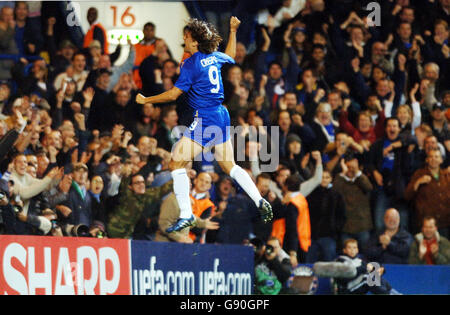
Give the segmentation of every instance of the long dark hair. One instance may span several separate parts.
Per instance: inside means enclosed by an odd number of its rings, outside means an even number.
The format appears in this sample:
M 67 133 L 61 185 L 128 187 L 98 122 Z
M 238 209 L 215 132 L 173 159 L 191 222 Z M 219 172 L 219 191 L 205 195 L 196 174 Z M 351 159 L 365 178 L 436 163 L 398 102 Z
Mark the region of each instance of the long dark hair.
M 207 22 L 198 20 L 194 18 L 189 21 L 184 30 L 190 32 L 193 39 L 198 42 L 198 50 L 203 53 L 209 54 L 217 50 L 220 43 L 222 39 L 217 30 L 213 25 Z

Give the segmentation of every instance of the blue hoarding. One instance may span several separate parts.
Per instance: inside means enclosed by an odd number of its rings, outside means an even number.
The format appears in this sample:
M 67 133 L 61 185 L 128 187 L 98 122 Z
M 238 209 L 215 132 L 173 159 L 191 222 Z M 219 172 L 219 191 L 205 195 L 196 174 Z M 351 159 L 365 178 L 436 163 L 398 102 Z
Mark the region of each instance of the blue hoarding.
M 406 265 L 385 265 L 386 272 L 384 276 L 396 290 L 404 294 L 450 294 L 450 266 L 428 266 Z
M 394 289 L 402 294 L 450 294 L 450 266 L 403 265 L 391 265 L 384 265 L 385 269 L 385 273 L 383 276 L 390 284 Z M 330 278 L 320 278 L 318 288 L 316 294 L 333 294 L 330 281 Z
M 193 244 L 160 243 L 141 241 L 131 241 L 131 286 L 133 295 L 172 295 L 176 294 L 187 295 L 236 295 L 251 294 L 253 290 L 253 251 L 251 247 L 232 245 L 225 245 L 217 246 L 205 244 Z

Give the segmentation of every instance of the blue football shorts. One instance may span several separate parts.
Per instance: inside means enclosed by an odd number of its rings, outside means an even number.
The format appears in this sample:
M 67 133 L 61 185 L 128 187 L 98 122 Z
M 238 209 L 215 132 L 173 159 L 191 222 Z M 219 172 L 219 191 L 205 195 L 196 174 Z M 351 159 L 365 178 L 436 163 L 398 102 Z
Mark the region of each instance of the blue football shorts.
M 185 131 L 183 136 L 187 137 L 207 148 L 216 146 L 216 145 L 224 143 L 230 139 L 230 117 L 227 109 L 222 105 L 215 108 L 200 109 L 194 110 L 194 114 L 193 121 Z

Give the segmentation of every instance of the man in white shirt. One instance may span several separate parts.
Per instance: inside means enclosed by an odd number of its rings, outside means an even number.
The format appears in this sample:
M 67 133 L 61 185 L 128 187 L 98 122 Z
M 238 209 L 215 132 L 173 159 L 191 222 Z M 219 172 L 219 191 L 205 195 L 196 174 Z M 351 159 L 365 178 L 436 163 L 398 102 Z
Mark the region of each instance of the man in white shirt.
M 54 85 L 55 90 L 57 91 L 64 87 L 64 83 L 71 79 L 75 81 L 77 85 L 77 92 L 82 90 L 88 76 L 88 72 L 89 71 L 85 70 L 86 64 L 86 59 L 83 53 L 76 53 L 72 58 L 72 64 L 66 70 L 66 71 L 60 74 L 55 78 Z

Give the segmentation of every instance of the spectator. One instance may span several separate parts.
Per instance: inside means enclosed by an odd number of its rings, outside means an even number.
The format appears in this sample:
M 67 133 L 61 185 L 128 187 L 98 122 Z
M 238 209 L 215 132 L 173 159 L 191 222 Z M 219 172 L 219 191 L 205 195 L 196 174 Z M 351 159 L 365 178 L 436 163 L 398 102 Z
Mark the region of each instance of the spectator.
M 8 102 L 11 95 L 11 89 L 9 85 L 5 83 L 1 83 L 0 86 L 0 115 L 3 116 L 6 112 L 8 106 Z
M 335 178 L 334 183 L 334 189 L 341 194 L 344 199 L 346 214 L 346 221 L 342 231 L 342 240 L 353 238 L 357 239 L 363 248 L 369 240 L 370 232 L 373 228 L 370 204 L 370 193 L 373 187 L 367 176 L 360 171 L 358 159 L 353 155 L 348 155 L 341 163 L 342 173 Z
M 219 224 L 212 220 L 215 214 L 215 206 L 207 196 L 207 192 L 211 186 L 211 178 L 209 174 L 205 173 L 200 173 L 194 181 L 194 187 L 191 194 L 191 198 L 194 214 L 196 217 L 196 225 L 189 233 L 189 229 L 186 229 L 179 232 L 171 233 L 165 232 L 166 228 L 178 219 L 179 213 L 179 208 L 174 194 L 172 193 L 164 200 L 161 206 L 161 212 L 159 216 L 159 222 L 155 240 L 160 242 L 167 241 L 186 243 L 199 242 L 204 243 L 206 234 L 209 230 L 213 231 L 219 229 Z
M 357 120 L 357 127 L 353 126 L 353 125 L 348 119 L 348 114 L 347 110 L 350 105 L 350 102 L 344 103 L 343 109 L 340 114 L 339 121 L 340 128 L 353 138 L 356 142 L 362 146 L 367 153 L 371 146 L 376 140 L 382 136 L 385 118 L 383 109 L 378 98 L 374 98 L 374 102 L 376 106 L 377 110 L 376 116 L 377 116 L 376 122 L 374 125 L 372 116 L 369 112 L 365 111 L 361 111 L 358 115 Z
M 375 42 L 372 44 L 371 51 L 371 62 L 374 66 L 378 66 L 386 72 L 389 73 L 393 73 L 394 71 L 394 66 L 393 64 L 386 56 L 388 52 L 384 42 Z
M 67 78 L 70 78 L 76 82 L 77 86 L 77 92 L 82 90 L 88 76 L 88 72 L 89 71 L 85 70 L 86 64 L 86 58 L 84 54 L 80 52 L 74 54 L 71 61 L 71 65 L 67 67 L 65 72 L 61 73 L 55 78 L 54 82 L 54 86 L 55 90 L 59 90 L 63 87 L 65 82 Z
M 14 159 L 14 168 L 11 174 L 11 179 L 14 183 L 13 189 L 15 194 L 19 195 L 24 204 L 23 206 L 24 214 L 27 214 L 30 199 L 49 188 L 53 181 L 62 175 L 61 170 L 57 168 L 52 169 L 43 179 L 37 179 L 26 173 L 28 163 L 25 155 L 19 153 Z
M 173 130 L 178 124 L 178 116 L 174 106 L 171 107 L 166 107 L 162 109 L 161 116 L 162 121 L 160 126 L 156 132 L 155 137 L 159 139 L 159 147 L 171 153 L 173 145 L 178 141 L 175 137 Z
M 335 139 L 334 143 L 329 143 L 324 149 L 324 160 L 326 168 L 333 175 L 340 173 L 341 169 L 341 162 L 345 154 L 360 154 L 364 153 L 364 149 L 362 145 L 358 144 L 353 138 L 342 132 L 338 132 Z
M 280 199 L 277 196 L 272 190 L 271 186 L 274 185 L 269 174 L 264 173 L 256 175 L 256 186 L 260 192 L 261 196 L 270 202 L 274 213 L 274 217 L 277 219 L 282 211 L 283 206 Z M 272 231 L 272 223 L 264 224 L 260 221 L 256 221 L 253 226 L 255 237 L 264 241 L 265 243 L 269 238 Z
M 95 86 L 95 81 L 98 74 L 98 69 L 103 69 L 108 70 L 111 74 L 110 82 L 107 89 L 108 92 L 112 91 L 117 92 L 118 89 L 127 87 L 129 89 L 134 88 L 134 83 L 130 74 L 132 71 L 135 58 L 135 49 L 130 40 L 128 42 L 130 48 L 127 59 L 119 66 L 114 66 L 112 56 L 107 54 L 102 54 L 98 56 L 98 62 L 96 67 L 91 67 L 91 69 L 84 85 L 84 89 L 89 86 Z M 94 41 L 90 45 L 96 44 L 98 49 L 99 44 Z M 125 80 L 129 78 L 131 80 Z
M 307 201 L 310 208 L 315 210 L 310 212 L 311 230 L 311 246 L 306 256 L 306 263 L 313 263 L 317 261 L 331 261 L 335 259 L 337 253 L 336 249 L 341 232 L 346 220 L 344 197 L 334 189 L 332 184 L 333 178 L 330 172 L 324 170 L 321 185 L 317 188 L 307 197 Z
M 440 167 L 443 161 L 440 149 L 432 149 L 427 152 L 426 167 L 417 170 L 413 175 L 405 191 L 405 198 L 413 203 L 416 215 L 415 222 L 421 222 L 425 216 L 433 216 L 437 218 L 439 223 L 438 228 L 442 230 L 443 236 L 448 235 L 450 224 L 450 197 L 448 193 L 450 186 L 450 175 L 447 170 L 442 170 Z
M 15 32 L 16 30 L 16 44 L 18 48 L 20 55 L 39 55 L 43 47 L 43 43 L 44 39 L 41 33 L 41 27 L 40 23 L 35 23 L 36 21 L 33 16 L 33 5 L 31 5 L 32 9 L 30 13 L 29 7 L 29 3 L 24 1 L 19 1 L 15 3 L 14 13 L 16 22 Z
M 231 196 L 223 202 L 219 203 L 218 209 L 214 221 L 218 222 L 220 226 L 214 241 L 215 243 L 224 244 L 241 244 L 251 239 L 254 234 L 253 227 L 256 221 L 260 220 L 257 208 L 249 197 L 243 193 L 237 193 L 235 196 Z M 227 188 L 222 188 L 221 194 L 225 194 Z M 213 243 L 213 240 L 208 241 Z
M 141 137 L 142 136 L 146 136 L 153 137 L 156 133 L 157 126 L 154 113 L 158 111 L 160 111 L 160 107 L 155 108 L 152 103 L 147 103 L 143 105 L 140 116 L 140 120 L 137 124 L 136 129 L 137 136 Z
M 403 138 L 399 137 L 400 131 L 400 124 L 398 118 L 390 118 L 386 119 L 385 132 L 385 136 L 374 143 L 371 148 L 370 153 L 369 169 L 374 179 L 377 186 L 375 193 L 376 201 L 374 207 L 374 221 L 376 230 L 380 232 L 383 228 L 383 217 L 385 209 L 395 207 L 400 213 L 402 226 L 408 229 L 409 222 L 408 209 L 403 197 L 408 171 L 408 147 L 411 142 L 410 138 Z
M 432 121 L 431 119 L 430 126 L 432 127 L 433 133 L 436 137 L 439 142 L 445 145 L 446 150 L 450 152 L 450 130 L 448 126 L 447 120 L 445 116 L 445 110 L 444 106 L 440 103 L 435 103 L 432 108 L 431 115 Z
M 100 43 L 101 47 L 100 47 L 103 54 L 109 54 L 107 35 L 106 31 L 103 26 L 99 23 L 97 23 L 98 13 L 97 9 L 93 7 L 88 9 L 87 15 L 87 19 L 89 24 L 89 29 L 84 38 L 83 48 L 90 48 L 91 43 L 96 40 Z
M 409 264 L 422 265 L 422 264 L 431 265 L 446 265 L 450 264 L 450 243 L 448 239 L 440 235 L 437 229 L 437 223 L 435 218 L 431 216 L 427 216 L 423 218 L 422 225 L 422 232 L 416 235 L 414 241 L 412 242 L 409 254 Z
M 335 120 L 334 122 L 331 111 L 331 106 L 327 103 L 320 103 L 317 108 L 316 115 L 314 121 L 311 126 L 316 136 L 314 143 L 315 143 L 314 147 L 316 150 L 323 151 L 327 144 L 335 141 L 336 131 L 339 125 Z
M 97 73 L 96 84 L 94 88 L 95 93 L 92 102 L 88 120 L 87 125 L 88 129 L 92 130 L 95 129 L 103 131 L 106 131 L 110 122 L 108 122 L 104 114 L 107 110 L 106 106 L 109 100 L 109 96 L 107 91 L 110 81 L 111 72 L 105 69 L 99 69 Z
M 130 238 L 133 233 L 136 224 L 140 218 L 145 207 L 148 203 L 160 200 L 172 190 L 172 181 L 167 182 L 163 186 L 151 188 L 146 188 L 144 177 L 139 174 L 134 174 L 134 175 L 123 178 L 120 185 L 120 200 L 110 215 L 107 230 L 109 236 L 113 238 Z
M 104 105 L 109 109 L 105 114 L 106 117 L 104 125 L 104 130 L 110 130 L 116 125 L 120 125 L 124 126 L 126 130 L 134 130 L 137 113 L 136 106 L 133 99 L 134 94 L 132 95 L 129 90 L 124 89 L 120 89 L 116 92 L 110 94 L 108 98 L 108 103 Z
M 274 221 L 273 224 L 272 236 L 280 240 L 283 247 L 289 254 L 291 263 L 293 267 L 296 267 L 298 263 L 298 255 L 301 249 L 303 253 L 307 253 L 311 245 L 311 230 L 309 209 L 308 204 L 306 199 L 299 191 L 301 180 L 298 175 L 291 175 L 286 180 L 284 187 L 286 202 L 287 205 L 284 210 L 279 219 Z
M 286 145 L 287 139 L 289 134 L 295 134 L 301 138 L 306 145 L 308 145 L 312 142 L 314 138 L 314 134 L 310 127 L 302 122 L 301 119 L 297 123 L 293 123 L 289 113 L 287 110 L 281 110 L 278 115 L 278 124 L 280 127 L 280 147 L 279 145 L 280 150 L 279 152 L 280 158 L 287 158 Z
M 59 49 L 57 52 L 56 47 L 50 46 L 54 49 L 49 49 L 49 53 L 51 57 L 51 66 L 53 67 L 53 71 L 51 73 L 51 77 L 53 78 L 59 74 L 65 72 L 66 68 L 70 66 L 73 57 L 76 51 L 76 46 L 69 40 L 62 40 L 58 47 Z M 49 29 L 51 26 L 50 36 L 47 32 L 47 42 L 56 46 L 54 43 L 53 34 L 53 24 L 49 24 Z M 56 19 L 53 17 L 52 23 L 56 23 Z
M 88 193 L 87 184 L 88 186 L 88 167 L 82 163 L 78 163 L 73 165 L 72 174 L 73 180 L 72 185 L 70 189 L 68 198 L 64 205 L 68 207 L 72 211 L 71 216 L 67 219 L 67 224 L 75 226 L 82 225 L 86 226 L 89 228 L 94 221 L 94 217 L 92 209 L 92 200 L 91 194 Z
M 409 249 L 413 239 L 411 235 L 406 231 L 400 228 L 400 216 L 397 210 L 392 208 L 386 210 L 384 218 L 385 230 L 383 233 L 377 233 L 370 238 L 364 252 L 369 261 L 375 261 L 384 264 L 407 264 Z
M 0 9 L 0 54 L 16 54 L 19 52 L 16 45 L 15 38 L 15 24 L 13 12 L 13 9 L 5 6 Z M 0 60 L 0 80 L 7 80 L 11 79 L 10 71 L 14 64 L 14 60 L 6 60 Z

